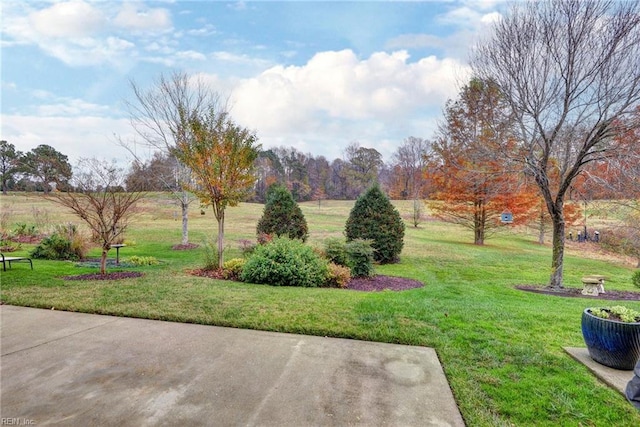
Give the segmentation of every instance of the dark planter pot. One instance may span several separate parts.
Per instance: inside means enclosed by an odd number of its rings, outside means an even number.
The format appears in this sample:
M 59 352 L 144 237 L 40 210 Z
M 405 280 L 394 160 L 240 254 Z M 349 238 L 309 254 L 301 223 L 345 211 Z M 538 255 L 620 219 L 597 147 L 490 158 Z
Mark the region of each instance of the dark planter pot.
M 640 323 L 627 323 L 606 319 L 600 318 L 591 314 L 586 308 L 582 315 L 582 329 L 583 335 L 589 354 L 593 360 L 604 365 L 615 369 L 626 370 L 633 370 L 636 363 L 640 357 Z

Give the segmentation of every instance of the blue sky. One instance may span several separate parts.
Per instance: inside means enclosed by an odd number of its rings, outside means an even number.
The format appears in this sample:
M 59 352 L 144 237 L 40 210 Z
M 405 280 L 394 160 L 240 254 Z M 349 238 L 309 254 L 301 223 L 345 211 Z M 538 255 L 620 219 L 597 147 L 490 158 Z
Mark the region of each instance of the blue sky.
M 447 98 L 454 98 L 469 75 L 467 60 L 470 47 L 487 32 L 506 6 L 498 0 L 438 1 L 296 2 L 148 1 L 1 1 L 2 20 L 1 49 L 2 92 L 1 137 L 25 152 L 40 144 L 48 144 L 70 157 L 72 162 L 83 156 L 127 161 L 127 152 L 116 144 L 114 134 L 126 141 L 136 140 L 123 101 L 133 99 L 128 82 L 132 79 L 145 89 L 161 74 L 179 70 L 202 79 L 230 101 L 232 115 L 238 123 L 255 130 L 263 147 L 292 146 L 305 153 L 325 156 L 330 160 L 342 156 L 345 147 L 356 140 L 362 146 L 376 148 L 387 160 L 407 136 L 431 138 Z

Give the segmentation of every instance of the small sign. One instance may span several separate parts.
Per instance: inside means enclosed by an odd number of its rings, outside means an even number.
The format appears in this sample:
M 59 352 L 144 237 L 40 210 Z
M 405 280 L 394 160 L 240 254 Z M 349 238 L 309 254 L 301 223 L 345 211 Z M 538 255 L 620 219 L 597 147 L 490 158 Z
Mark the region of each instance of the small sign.
M 501 215 L 501 222 L 505 224 L 509 224 L 513 222 L 513 214 L 510 212 L 503 212 Z

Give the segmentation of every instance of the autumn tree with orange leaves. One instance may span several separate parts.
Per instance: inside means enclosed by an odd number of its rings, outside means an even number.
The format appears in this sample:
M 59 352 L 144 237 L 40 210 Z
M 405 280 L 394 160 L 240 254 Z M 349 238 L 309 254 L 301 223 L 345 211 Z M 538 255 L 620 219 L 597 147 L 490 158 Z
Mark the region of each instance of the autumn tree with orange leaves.
M 217 242 L 218 252 L 218 267 L 221 268 L 223 263 L 223 248 L 225 211 L 228 206 L 235 206 L 248 195 L 256 179 L 254 172 L 255 162 L 260 150 L 255 133 L 236 124 L 226 111 L 219 111 L 212 107 L 206 115 L 192 115 L 189 120 L 189 138 L 178 142 L 176 154 L 180 161 L 191 169 L 195 183 L 189 185 L 188 189 L 198 197 L 203 205 L 212 207 L 218 226 Z
M 474 79 L 461 90 L 458 100 L 448 102 L 445 108 L 445 119 L 439 129 L 437 138 L 433 146 L 434 155 L 427 167 L 427 173 L 436 190 L 429 205 L 434 215 L 445 221 L 459 224 L 474 231 L 474 243 L 480 245 L 502 225 L 500 219 L 502 212 L 509 211 L 513 216 L 514 224 L 525 223 L 531 218 L 533 206 L 537 203 L 538 197 L 532 186 L 525 181 L 522 175 L 516 172 L 512 165 L 494 154 L 496 149 L 512 138 L 512 118 L 498 88 L 489 81 Z

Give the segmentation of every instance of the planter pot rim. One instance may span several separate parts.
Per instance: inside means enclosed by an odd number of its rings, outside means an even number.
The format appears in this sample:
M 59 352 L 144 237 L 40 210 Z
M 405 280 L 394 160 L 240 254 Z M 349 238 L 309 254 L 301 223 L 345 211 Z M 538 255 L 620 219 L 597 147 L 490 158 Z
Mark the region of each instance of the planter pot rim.
M 591 313 L 591 308 L 586 308 L 584 311 L 587 315 L 606 321 L 614 323 L 618 323 L 628 325 L 640 325 L 640 322 L 625 322 L 612 319 L 607 319 L 596 316 Z M 595 308 L 599 308 L 599 307 L 592 307 Z M 601 307 L 603 310 L 604 308 L 605 307 Z

